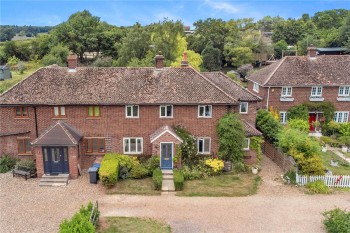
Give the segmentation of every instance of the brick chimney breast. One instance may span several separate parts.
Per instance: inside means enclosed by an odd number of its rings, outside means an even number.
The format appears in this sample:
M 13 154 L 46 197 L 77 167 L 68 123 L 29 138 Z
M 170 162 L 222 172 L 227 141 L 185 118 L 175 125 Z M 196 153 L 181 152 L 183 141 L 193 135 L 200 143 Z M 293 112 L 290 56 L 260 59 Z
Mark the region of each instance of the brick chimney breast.
M 181 62 L 181 67 L 188 67 L 189 65 L 189 63 L 187 59 L 187 52 L 184 52 L 183 56 L 183 60 Z
M 308 57 L 313 57 L 311 58 L 316 57 L 317 53 L 317 49 L 312 43 L 307 49 L 308 53 Z
M 160 69 L 162 69 L 164 66 L 164 57 L 161 53 L 160 50 L 157 55 L 156 55 L 154 59 L 155 59 L 155 68 Z
M 67 58 L 68 67 L 70 72 L 75 72 L 77 67 L 78 58 L 76 54 L 69 54 Z

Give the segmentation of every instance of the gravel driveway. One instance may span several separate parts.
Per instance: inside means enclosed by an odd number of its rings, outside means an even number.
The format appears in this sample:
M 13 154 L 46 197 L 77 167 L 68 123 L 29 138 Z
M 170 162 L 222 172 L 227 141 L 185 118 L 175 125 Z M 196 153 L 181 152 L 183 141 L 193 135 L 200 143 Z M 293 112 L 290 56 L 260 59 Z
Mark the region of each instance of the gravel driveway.
M 67 187 L 38 187 L 39 179 L 30 179 L 26 181 L 22 178 L 12 178 L 11 174 L 0 174 L 0 232 L 57 232 L 60 222 L 65 218 L 70 218 L 78 209 L 80 205 L 92 201 L 98 200 L 102 216 L 134 216 L 149 217 L 161 220 L 171 225 L 174 232 L 279 232 L 324 232 L 321 213 L 336 206 L 350 209 L 350 193 L 327 195 L 305 195 L 299 189 L 283 185 L 280 180 L 281 170 L 267 158 L 263 159 L 263 169 L 260 174 L 263 180 L 257 195 L 246 197 L 227 198 L 191 197 L 179 197 L 169 194 L 158 196 L 105 195 L 100 185 L 89 185 L 87 175 L 71 181 Z

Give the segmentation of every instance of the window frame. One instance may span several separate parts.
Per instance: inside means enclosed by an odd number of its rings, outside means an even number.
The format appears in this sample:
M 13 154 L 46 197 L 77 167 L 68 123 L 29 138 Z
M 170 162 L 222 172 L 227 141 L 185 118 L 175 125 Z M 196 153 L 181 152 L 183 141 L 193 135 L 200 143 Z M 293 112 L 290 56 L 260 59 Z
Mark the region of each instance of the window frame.
M 322 97 L 323 91 L 323 87 L 321 86 L 312 86 L 311 88 L 311 92 L 310 96 L 313 97 Z M 313 90 L 314 88 L 316 89 L 315 94 L 313 94 Z M 318 93 L 318 89 L 320 89 L 320 94 L 316 94 Z
M 30 138 L 26 137 L 24 138 L 17 138 L 17 149 L 18 155 L 32 155 L 31 147 L 30 142 Z M 25 151 L 20 151 L 20 143 L 21 143 L 24 150 Z M 30 146 L 29 147 L 29 151 L 27 151 L 27 140 Z
M 338 123 L 347 123 L 349 119 L 349 112 L 347 111 L 338 111 L 334 112 L 333 122 L 334 121 Z M 341 121 L 338 121 L 340 113 L 341 115 L 342 113 L 341 117 Z M 346 119 L 345 117 L 346 114 Z
M 100 118 L 101 116 L 101 107 L 97 105 L 91 105 L 87 107 L 87 117 L 90 118 Z M 89 114 L 89 108 L 92 107 L 93 111 L 92 110 L 93 115 L 91 117 Z M 95 108 L 98 108 L 99 110 L 99 114 L 97 117 L 95 114 Z
M 245 138 L 244 141 L 243 150 L 244 151 L 249 151 L 250 149 L 250 138 Z M 248 141 L 247 146 L 248 144 L 248 147 L 244 147 L 245 146 L 245 142 Z
M 198 118 L 212 118 L 213 112 L 212 105 L 198 105 Z M 207 106 L 210 108 L 210 115 L 208 116 L 206 116 L 206 112 L 205 110 L 207 109 L 205 109 Z M 200 113 L 200 109 L 203 108 L 204 108 L 204 109 L 203 113 L 204 111 L 204 116 L 201 116 Z
M 142 154 L 143 152 L 143 137 L 123 137 L 123 153 L 126 154 Z M 136 151 L 135 152 L 131 152 L 130 150 L 131 146 L 130 142 L 131 139 L 135 139 L 136 140 Z M 140 145 L 141 149 L 139 152 L 137 149 L 139 149 L 137 145 L 137 141 L 140 140 L 141 140 Z M 129 144 L 128 149 L 128 153 L 125 149 L 126 144 L 126 140 L 130 141 L 128 143 Z
M 211 137 L 198 137 L 197 140 L 197 154 L 206 155 L 211 154 Z M 209 151 L 205 151 L 205 140 L 209 140 Z M 203 152 L 200 152 L 199 142 L 202 141 L 203 141 Z
M 239 113 L 242 114 L 248 114 L 249 108 L 249 103 L 247 102 L 240 102 L 239 109 Z M 242 112 L 242 105 L 245 104 L 246 104 L 246 111 L 244 112 Z
M 280 111 L 280 117 L 279 115 L 280 119 L 280 123 L 283 124 L 287 124 L 288 119 L 287 118 L 287 111 Z M 283 116 L 284 117 L 281 116 L 282 114 Z
M 160 119 L 161 118 L 173 118 L 173 109 L 174 111 L 173 105 L 160 105 L 159 112 Z M 171 116 L 167 116 L 167 107 L 171 107 Z M 165 108 L 165 116 L 162 116 L 162 108 Z
M 52 110 L 52 114 L 53 118 L 66 118 L 67 116 L 65 106 L 53 106 Z M 58 110 L 58 115 L 55 115 L 55 108 L 59 109 Z M 64 113 L 65 113 L 63 116 L 62 112 L 62 108 L 64 109 Z
M 350 86 L 339 86 L 338 92 L 338 96 L 345 97 L 346 97 L 350 96 Z M 342 95 L 340 92 L 342 87 L 343 91 Z M 349 93 L 345 94 L 346 90 L 347 92 Z
M 140 112 L 140 110 L 139 105 L 127 105 L 125 107 L 125 117 L 128 118 L 139 118 Z M 133 108 L 135 106 L 137 107 L 137 116 L 133 116 L 134 111 Z M 131 116 L 128 116 L 128 110 L 129 106 L 131 109 Z
M 255 82 L 253 82 L 253 91 L 257 93 L 259 93 L 259 84 Z
M 106 152 L 106 142 L 104 137 L 86 137 L 85 140 L 85 145 L 86 143 L 85 150 L 86 150 L 85 153 L 88 154 L 105 154 Z M 94 151 L 93 144 L 94 146 L 93 140 L 97 140 L 97 143 L 98 151 Z M 104 150 L 100 152 L 101 140 L 103 140 L 103 146 Z M 92 150 L 89 150 L 89 142 L 87 141 L 90 141 Z
M 15 118 L 29 118 L 29 110 L 27 106 L 15 106 L 14 110 L 15 114 Z M 20 115 L 17 115 L 17 108 L 21 109 L 20 110 Z M 27 110 L 25 111 L 27 115 L 25 116 L 22 114 L 24 113 L 23 109 Z
M 281 97 L 291 97 L 292 95 L 292 87 L 290 86 L 283 86 L 281 90 Z M 290 94 L 288 94 L 288 90 L 290 89 Z M 285 89 L 285 93 L 284 91 Z

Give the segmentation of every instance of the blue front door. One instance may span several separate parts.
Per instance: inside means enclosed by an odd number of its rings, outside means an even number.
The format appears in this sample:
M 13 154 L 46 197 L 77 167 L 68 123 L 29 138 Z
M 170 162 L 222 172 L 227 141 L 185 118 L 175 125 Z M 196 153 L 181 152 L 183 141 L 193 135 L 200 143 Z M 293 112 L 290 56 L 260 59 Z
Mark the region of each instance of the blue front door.
M 68 152 L 68 148 L 66 147 L 44 147 L 43 149 L 44 169 L 45 174 L 69 173 Z
M 173 151 L 173 143 L 160 143 L 160 147 L 161 161 L 161 169 L 172 169 L 173 163 L 172 165 Z

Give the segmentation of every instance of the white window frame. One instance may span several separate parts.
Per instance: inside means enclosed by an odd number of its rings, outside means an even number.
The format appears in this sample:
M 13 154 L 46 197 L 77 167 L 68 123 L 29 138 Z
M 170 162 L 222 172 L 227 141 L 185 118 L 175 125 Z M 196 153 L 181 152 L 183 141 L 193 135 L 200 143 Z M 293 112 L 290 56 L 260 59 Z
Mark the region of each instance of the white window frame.
M 338 92 L 338 96 L 344 96 L 342 97 L 350 96 L 350 86 L 340 86 Z
M 280 111 L 280 123 L 282 124 L 286 124 L 287 122 L 287 112 L 285 111 Z
M 141 137 L 123 137 L 123 153 L 126 154 L 142 154 L 143 152 L 143 138 Z M 131 139 L 135 139 L 136 141 L 136 151 L 132 152 L 130 150 L 131 145 L 130 142 Z M 127 139 L 128 141 L 128 151 L 125 150 L 126 142 Z M 142 148 L 138 148 L 137 143 L 138 140 L 141 140 L 140 147 Z M 141 150 L 138 150 L 139 149 Z
M 53 116 L 56 117 L 66 117 L 66 113 L 65 106 L 54 106 L 53 109 Z M 57 111 L 57 115 L 56 113 Z
M 322 94 L 323 90 L 322 86 L 312 86 L 311 89 L 311 97 L 322 97 Z M 315 93 L 313 93 L 314 91 L 315 89 Z
M 161 105 L 159 109 L 159 112 L 160 118 L 173 118 L 173 105 Z M 171 107 L 171 116 L 167 116 L 166 113 L 167 115 L 167 108 L 170 107 Z M 162 108 L 165 108 L 165 116 L 162 116 Z
M 248 114 L 249 107 L 249 103 L 247 102 L 240 102 L 239 111 L 240 114 Z M 245 104 L 246 104 L 246 111 L 244 112 L 242 112 L 242 105 Z
M 125 108 L 125 117 L 128 118 L 139 118 L 139 114 L 140 108 L 139 110 L 139 105 L 126 105 Z M 137 106 L 135 107 L 137 107 L 137 116 L 133 116 L 134 114 L 133 107 Z M 128 108 L 131 108 L 131 116 L 128 116 Z
M 198 105 L 198 118 L 212 118 L 212 105 Z M 205 108 L 208 106 L 210 110 L 209 113 L 210 111 L 210 115 L 207 116 L 205 113 Z M 204 114 L 202 117 L 200 114 L 200 109 L 203 108 L 204 108 Z
M 347 111 L 337 111 L 333 114 L 335 114 L 333 119 L 335 122 L 342 123 L 347 123 L 349 118 L 349 112 Z
M 253 90 L 254 92 L 259 93 L 259 84 L 254 82 L 253 83 Z
M 198 137 L 197 140 L 197 153 L 200 154 L 211 154 L 211 138 L 209 137 Z M 204 144 L 205 146 L 205 140 L 208 140 L 209 138 L 209 151 L 204 151 L 205 147 Z M 204 152 L 200 152 L 199 143 L 201 141 L 203 141 L 203 149 L 202 147 L 203 151 Z
M 291 97 L 292 95 L 292 87 L 288 86 L 284 86 L 286 87 L 282 87 L 281 94 L 282 97 Z M 290 92 L 288 95 L 288 90 L 290 90 Z
M 248 147 L 243 147 L 244 152 L 245 151 L 249 151 L 250 149 L 250 138 L 245 138 L 244 141 L 248 141 L 247 145 L 248 143 Z M 244 144 L 245 146 L 245 143 Z

